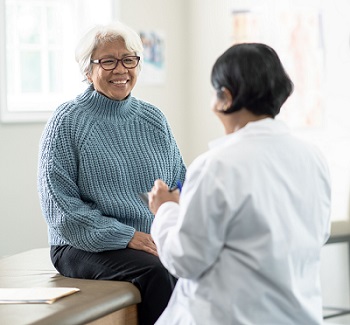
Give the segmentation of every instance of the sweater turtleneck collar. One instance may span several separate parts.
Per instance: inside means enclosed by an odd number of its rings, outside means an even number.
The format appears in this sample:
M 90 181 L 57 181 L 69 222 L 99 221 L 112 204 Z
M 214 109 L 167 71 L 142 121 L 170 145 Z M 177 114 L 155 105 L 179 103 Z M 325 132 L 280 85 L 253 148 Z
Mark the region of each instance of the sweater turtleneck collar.
M 115 121 L 117 120 L 120 121 L 129 119 L 137 110 L 137 106 L 131 94 L 123 100 L 113 100 L 96 91 L 91 84 L 82 94 L 77 97 L 77 101 L 79 106 L 88 111 L 97 117 L 104 119 Z

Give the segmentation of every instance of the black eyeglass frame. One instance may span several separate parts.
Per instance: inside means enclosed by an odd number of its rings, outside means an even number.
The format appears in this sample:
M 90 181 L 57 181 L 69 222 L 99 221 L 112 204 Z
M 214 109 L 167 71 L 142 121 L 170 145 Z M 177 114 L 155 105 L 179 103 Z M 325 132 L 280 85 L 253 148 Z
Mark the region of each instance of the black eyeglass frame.
M 128 69 L 132 69 L 137 67 L 139 63 L 140 59 L 140 56 L 126 56 L 121 59 L 111 58 L 100 59 L 90 60 L 90 63 L 97 64 L 99 64 L 103 70 L 104 69 L 106 71 L 111 71 L 117 68 L 119 61 L 123 66 L 124 68 Z M 127 58 L 136 58 L 137 61 L 135 66 L 131 67 L 129 67 L 125 66 L 124 61 L 125 59 L 129 59 Z M 107 70 L 104 66 L 103 68 L 103 63 L 100 61 L 104 61 L 102 60 L 115 61 L 115 64 L 113 68 L 108 68 Z

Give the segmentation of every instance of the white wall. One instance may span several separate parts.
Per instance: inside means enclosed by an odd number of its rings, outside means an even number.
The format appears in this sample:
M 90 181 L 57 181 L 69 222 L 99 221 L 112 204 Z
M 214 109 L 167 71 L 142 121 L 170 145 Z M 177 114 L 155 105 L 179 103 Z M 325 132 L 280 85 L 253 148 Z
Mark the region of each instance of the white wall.
M 190 37 L 189 48 L 189 52 L 191 56 L 191 69 L 188 75 L 189 79 L 190 101 L 189 122 L 188 127 L 191 131 L 191 145 L 192 147 L 190 159 L 207 150 L 207 145 L 209 141 L 223 135 L 224 131 L 219 121 L 210 109 L 210 105 L 212 96 L 212 89 L 210 79 L 211 67 L 219 55 L 230 46 L 230 12 L 228 9 L 229 1 L 195 0 L 191 0 L 189 4 L 191 15 L 189 30 Z
M 137 31 L 156 31 L 164 34 L 165 40 L 165 64 L 166 70 L 165 83 L 157 85 L 146 85 L 138 83 L 133 91 L 133 95 L 142 99 L 150 102 L 160 108 L 166 115 L 186 161 L 189 162 L 190 148 L 188 138 L 191 134 L 187 131 L 189 104 L 189 98 L 188 79 L 191 69 L 189 60 L 185 59 L 189 56 L 188 45 L 189 41 L 188 32 L 188 27 L 189 13 L 187 9 L 187 0 L 181 0 L 173 1 L 151 0 L 145 2 L 141 0 L 125 0 L 120 2 L 120 20 L 127 24 Z
M 46 225 L 41 215 L 36 187 L 36 181 L 37 159 L 39 139 L 43 128 L 43 124 L 0 124 L 0 257 L 33 248 L 47 246 Z

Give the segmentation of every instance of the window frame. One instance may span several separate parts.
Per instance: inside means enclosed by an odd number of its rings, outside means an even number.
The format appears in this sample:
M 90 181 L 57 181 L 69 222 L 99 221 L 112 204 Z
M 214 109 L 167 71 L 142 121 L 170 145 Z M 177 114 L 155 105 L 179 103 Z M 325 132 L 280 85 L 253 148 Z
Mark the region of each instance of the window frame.
M 44 92 L 33 94 L 33 101 L 27 99 L 32 97 L 30 93 L 24 97 L 26 105 L 22 109 L 17 106 L 9 107 L 9 96 L 7 82 L 7 68 L 6 29 L 7 25 L 6 16 L 6 0 L 0 0 L 0 88 L 0 123 L 26 123 L 45 122 L 49 118 L 56 107 L 67 99 L 60 95 L 65 93 L 52 94 L 45 96 L 44 103 L 39 110 L 37 108 L 38 98 L 42 103 L 42 95 Z M 85 25 L 79 33 L 79 36 L 89 28 L 96 24 L 101 23 L 102 19 L 96 14 L 96 10 L 102 6 L 96 5 L 96 0 L 70 0 L 69 3 L 73 8 L 85 8 L 81 11 L 86 14 L 81 18 Z M 110 7 L 109 20 L 111 21 L 118 18 L 119 10 L 119 0 L 104 0 Z M 77 89 L 79 89 L 78 83 L 82 89 L 86 86 L 81 82 L 83 78 L 79 74 L 78 66 L 74 61 L 71 65 L 75 64 L 76 71 L 74 72 L 77 77 Z M 29 1 L 38 2 L 37 0 L 27 0 L 26 3 L 29 3 Z M 74 60 L 74 55 L 70 55 L 73 62 Z M 103 13 L 105 19 L 106 12 Z M 94 17 L 95 19 L 91 19 L 90 16 Z M 49 57 L 45 56 L 44 60 Z

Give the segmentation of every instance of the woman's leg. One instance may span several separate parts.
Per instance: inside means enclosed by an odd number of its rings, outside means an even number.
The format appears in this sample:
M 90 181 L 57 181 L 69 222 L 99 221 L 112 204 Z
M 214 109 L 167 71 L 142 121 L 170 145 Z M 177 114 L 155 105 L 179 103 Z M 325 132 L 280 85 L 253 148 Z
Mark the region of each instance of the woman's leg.
M 109 251 L 94 253 L 82 251 L 70 246 L 51 246 L 51 259 L 56 269 L 64 276 L 75 278 L 126 281 L 133 283 L 140 291 L 142 302 L 138 305 L 139 325 L 153 325 L 166 307 L 177 280 L 167 272 L 161 263 L 158 257 L 142 251 L 126 248 L 121 250 Z

